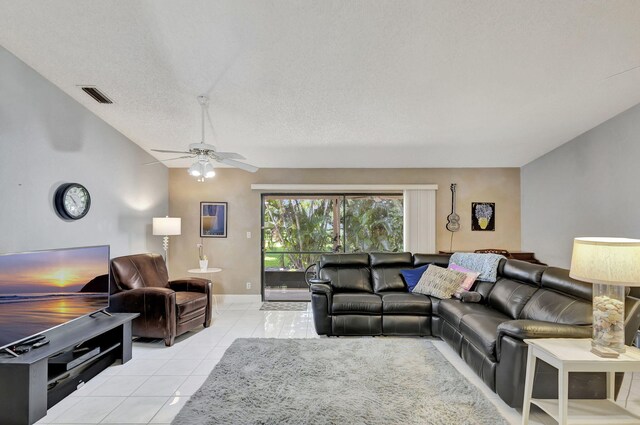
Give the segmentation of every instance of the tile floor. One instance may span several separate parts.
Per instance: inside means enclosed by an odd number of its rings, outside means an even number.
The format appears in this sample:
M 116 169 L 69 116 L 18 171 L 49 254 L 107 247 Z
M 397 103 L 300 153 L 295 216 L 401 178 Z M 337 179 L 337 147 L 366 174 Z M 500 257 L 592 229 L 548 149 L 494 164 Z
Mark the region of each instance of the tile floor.
M 312 322 L 312 312 L 259 311 L 261 303 L 231 303 L 219 306 L 219 314 L 214 316 L 212 327 L 180 336 L 173 347 L 166 348 L 162 342 L 134 343 L 133 359 L 124 365 L 118 365 L 110 367 L 48 411 L 48 415 L 37 424 L 169 424 L 187 400 L 203 383 L 228 346 L 238 337 L 297 338 L 317 338 Z M 497 407 L 511 424 L 520 424 L 521 416 L 519 412 L 509 407 L 490 391 L 460 358 L 442 341 L 433 338 L 434 344 L 469 381 L 476 385 Z M 626 375 L 620 395 L 620 403 L 640 414 L 640 373 L 632 377 Z M 555 424 L 554 420 L 539 411 L 533 411 L 531 424 Z

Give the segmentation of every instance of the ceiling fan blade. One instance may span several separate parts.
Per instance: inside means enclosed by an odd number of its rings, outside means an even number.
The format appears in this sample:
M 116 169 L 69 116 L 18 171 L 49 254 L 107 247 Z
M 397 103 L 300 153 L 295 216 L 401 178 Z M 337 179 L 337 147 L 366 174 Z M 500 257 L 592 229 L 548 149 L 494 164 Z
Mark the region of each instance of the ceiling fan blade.
M 246 171 L 254 173 L 258 170 L 258 168 L 254 166 L 240 162 L 230 159 L 221 159 L 216 161 L 226 164 Z
M 151 151 L 165 153 L 176 153 L 185 154 L 189 154 L 192 152 L 186 151 L 181 151 L 167 150 L 155 149 L 151 149 Z
M 212 152 L 211 154 L 218 159 L 237 159 L 242 160 L 246 159 L 245 157 L 240 154 L 232 152 L 219 152 L 215 151 L 217 152 Z
M 161 160 L 145 163 L 142 165 L 152 165 L 160 163 L 163 163 L 167 161 L 170 161 L 179 159 L 194 158 L 195 156 L 190 155 L 188 156 L 184 156 L 173 158 Z

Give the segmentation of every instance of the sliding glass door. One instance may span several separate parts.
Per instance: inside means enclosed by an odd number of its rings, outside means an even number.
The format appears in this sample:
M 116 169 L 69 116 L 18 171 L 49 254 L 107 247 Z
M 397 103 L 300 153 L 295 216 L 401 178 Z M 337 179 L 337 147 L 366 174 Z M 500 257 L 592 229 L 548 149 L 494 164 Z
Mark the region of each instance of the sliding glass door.
M 340 252 L 403 251 L 403 197 L 398 194 L 370 195 L 340 194 L 287 194 L 285 195 L 263 195 L 262 232 L 263 298 L 268 301 L 283 300 L 309 300 L 309 294 L 304 279 L 304 271 L 308 265 L 315 263 L 322 253 Z

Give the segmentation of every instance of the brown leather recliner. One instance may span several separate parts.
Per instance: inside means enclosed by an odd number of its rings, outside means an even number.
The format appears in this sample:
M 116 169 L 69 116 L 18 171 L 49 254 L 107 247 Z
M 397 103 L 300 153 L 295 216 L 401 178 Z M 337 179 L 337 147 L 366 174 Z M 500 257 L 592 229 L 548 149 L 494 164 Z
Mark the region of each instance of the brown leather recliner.
M 114 283 L 112 287 L 114 291 L 110 298 L 110 312 L 120 312 L 141 313 L 133 322 L 133 335 L 154 338 L 163 338 L 167 346 L 172 346 L 175 337 L 201 325 L 208 328 L 211 323 L 211 283 L 208 279 L 188 278 L 169 281 L 168 274 L 164 259 L 159 254 L 137 254 L 111 259 L 111 271 Z

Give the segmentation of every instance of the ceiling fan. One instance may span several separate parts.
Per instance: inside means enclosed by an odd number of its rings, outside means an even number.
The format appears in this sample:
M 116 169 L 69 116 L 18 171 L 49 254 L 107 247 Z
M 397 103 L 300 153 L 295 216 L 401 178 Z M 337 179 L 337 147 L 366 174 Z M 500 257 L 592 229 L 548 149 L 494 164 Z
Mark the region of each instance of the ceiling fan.
M 202 138 L 200 143 L 189 144 L 187 151 L 181 151 L 157 149 L 151 149 L 151 151 L 163 153 L 185 154 L 182 156 L 156 161 L 145 164 L 146 165 L 156 164 L 179 159 L 192 158 L 197 158 L 196 162 L 189 168 L 188 172 L 192 177 L 197 177 L 199 181 L 204 181 L 205 178 L 211 178 L 215 176 L 214 168 L 210 161 L 212 159 L 218 162 L 250 172 L 256 172 L 258 168 L 249 164 L 237 161 L 245 159 L 242 155 L 232 152 L 218 152 L 214 146 L 205 143 L 205 114 L 209 115 L 207 110 L 209 101 L 207 96 L 202 95 L 197 98 L 202 110 Z

